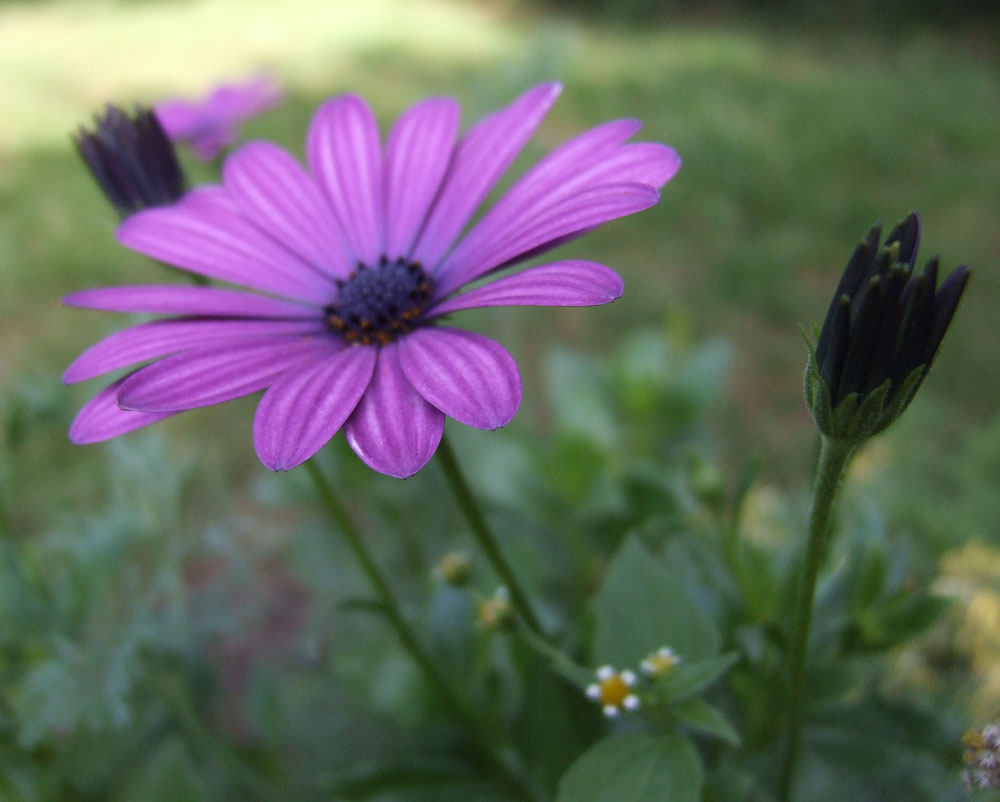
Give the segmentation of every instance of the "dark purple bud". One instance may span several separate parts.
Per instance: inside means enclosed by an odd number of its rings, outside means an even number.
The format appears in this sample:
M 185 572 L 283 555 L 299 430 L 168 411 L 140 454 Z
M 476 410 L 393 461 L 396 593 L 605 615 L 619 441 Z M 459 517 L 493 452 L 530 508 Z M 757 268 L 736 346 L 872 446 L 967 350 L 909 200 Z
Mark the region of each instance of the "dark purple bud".
M 964 266 L 958 268 L 937 288 L 938 260 L 933 258 L 921 272 L 914 271 L 921 229 L 917 215 L 913 212 L 891 230 L 883 247 L 879 247 L 880 225 L 873 227 L 865 241 L 858 245 L 841 278 L 807 369 L 808 397 L 814 399 L 812 411 L 823 434 L 831 437 L 859 442 L 891 424 L 909 403 L 931 365 L 966 285 L 970 271 Z
M 172 204 L 183 195 L 186 183 L 172 144 L 152 110 L 138 106 L 132 115 L 109 103 L 103 115 L 96 115 L 92 131 L 83 127 L 73 136 L 78 151 L 108 199 L 122 217 L 147 208 Z

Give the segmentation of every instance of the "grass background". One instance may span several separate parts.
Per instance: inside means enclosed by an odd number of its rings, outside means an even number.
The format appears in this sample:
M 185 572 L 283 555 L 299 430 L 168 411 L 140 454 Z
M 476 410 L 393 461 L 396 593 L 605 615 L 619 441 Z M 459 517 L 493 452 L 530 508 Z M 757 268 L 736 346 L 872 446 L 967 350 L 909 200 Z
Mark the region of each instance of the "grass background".
M 167 280 L 160 269 L 113 243 L 114 218 L 72 150 L 68 134 L 103 105 L 200 94 L 215 82 L 269 69 L 289 91 L 286 104 L 247 125 L 246 136 L 273 139 L 301 155 L 304 133 L 317 102 L 342 90 L 365 94 L 385 125 L 410 103 L 427 94 L 453 94 L 462 102 L 466 126 L 540 80 L 562 79 L 564 94 L 512 173 L 569 136 L 612 117 L 639 116 L 645 123 L 643 137 L 672 144 L 685 162 L 656 209 L 606 227 L 564 250 L 615 266 L 627 281 L 624 299 L 600 310 L 506 310 L 469 315 L 469 325 L 506 343 L 523 367 L 526 401 L 512 429 L 544 429 L 554 412 L 543 400 L 542 355 L 552 341 L 607 355 L 632 326 L 663 327 L 676 342 L 728 341 L 731 355 L 725 398 L 711 414 L 716 447 L 723 464 L 736 471 L 759 453 L 764 483 L 792 493 L 803 491 L 813 455 L 814 430 L 800 397 L 805 352 L 797 326 L 821 321 L 835 283 L 856 242 L 879 217 L 889 225 L 912 208 L 924 216 L 923 261 L 938 252 L 947 268 L 964 261 L 976 271 L 934 371 L 905 420 L 866 451 L 853 474 L 884 505 L 893 528 L 914 535 L 930 560 L 970 539 L 1000 547 L 1000 438 L 997 303 L 1000 298 L 1000 55 L 994 30 L 867 27 L 842 31 L 774 27 L 749 17 L 685 18 L 629 30 L 515 3 L 293 0 L 187 0 L 183 2 L 40 2 L 0 3 L 0 372 L 7 433 L 0 488 L 9 529 L 27 538 L 64 514 L 89 509 L 102 495 L 100 464 L 121 454 L 111 446 L 71 447 L 64 436 L 73 413 L 98 386 L 62 388 L 57 377 L 82 348 L 123 324 L 116 316 L 62 308 L 58 299 L 69 291 L 97 285 Z M 246 503 L 242 488 L 266 478 L 251 444 L 252 399 L 187 415 L 160 425 L 170 447 L 203 478 L 190 502 L 207 517 Z M 504 433 L 476 438 L 486 455 Z M 209 169 L 190 164 L 194 176 L 208 180 Z

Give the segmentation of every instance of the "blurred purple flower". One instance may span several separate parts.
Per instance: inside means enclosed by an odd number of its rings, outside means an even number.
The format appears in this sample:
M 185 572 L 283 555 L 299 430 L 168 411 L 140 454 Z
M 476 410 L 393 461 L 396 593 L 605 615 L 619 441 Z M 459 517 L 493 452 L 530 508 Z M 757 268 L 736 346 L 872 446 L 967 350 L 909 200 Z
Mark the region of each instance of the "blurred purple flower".
M 172 140 L 189 144 L 197 158 L 207 162 L 216 158 L 223 149 L 235 141 L 239 124 L 280 103 L 283 94 L 270 75 L 260 75 L 246 82 L 220 85 L 205 98 L 198 101 L 171 99 L 155 104 L 154 111 L 163 128 Z
M 635 119 L 609 122 L 566 142 L 528 172 L 459 240 L 459 233 L 534 132 L 560 92 L 558 83 L 534 88 L 457 139 L 459 107 L 451 98 L 430 98 L 408 109 L 393 128 L 383 151 L 373 113 L 361 98 L 351 95 L 328 100 L 317 112 L 307 138 L 308 171 L 284 150 L 263 141 L 248 144 L 226 159 L 222 185 L 195 190 L 174 206 L 141 211 L 120 225 L 117 239 L 138 252 L 204 276 L 243 285 L 265 295 L 232 289 L 177 286 L 116 287 L 74 293 L 65 300 L 69 305 L 130 313 L 178 315 L 126 328 L 89 348 L 66 370 L 65 382 L 79 381 L 152 359 L 157 360 L 114 382 L 84 406 L 71 427 L 70 438 L 80 444 L 111 438 L 184 410 L 219 403 L 265 389 L 254 422 L 254 444 L 262 462 L 273 470 L 289 469 L 314 455 L 342 426 L 353 450 L 373 469 L 399 478 L 414 474 L 431 458 L 440 440 L 446 415 L 481 430 L 502 427 L 514 417 L 522 395 L 517 363 L 501 345 L 479 334 L 440 324 L 443 315 L 470 308 L 512 305 L 586 306 L 607 303 L 621 296 L 623 282 L 611 268 L 590 261 L 564 260 L 533 267 L 455 294 L 468 284 L 582 234 L 605 222 L 651 207 L 681 163 L 673 150 L 657 143 L 625 143 L 641 126 Z

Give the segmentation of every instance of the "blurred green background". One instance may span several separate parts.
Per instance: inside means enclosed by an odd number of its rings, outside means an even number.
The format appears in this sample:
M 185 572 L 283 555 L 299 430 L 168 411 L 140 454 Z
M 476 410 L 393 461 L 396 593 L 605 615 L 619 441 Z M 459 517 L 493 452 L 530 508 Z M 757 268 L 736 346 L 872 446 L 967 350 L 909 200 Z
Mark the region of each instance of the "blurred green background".
M 987 633 L 1000 608 L 996 595 L 1000 544 L 1000 340 L 996 332 L 1000 279 L 1000 50 L 995 19 L 954 16 L 954 4 L 892 4 L 875 13 L 868 4 L 769 4 L 755 15 L 733 4 L 614 4 L 627 18 L 613 16 L 604 4 L 372 0 L 362 3 L 325 0 L 188 0 L 172 2 L 0 2 L 0 399 L 5 427 L 0 465 L 0 503 L 9 542 L 23 545 L 111 505 L 141 517 L 147 485 L 124 486 L 114 473 L 137 461 L 155 484 L 159 459 L 181 467 L 186 522 L 236 521 L 241 547 L 264 556 L 251 572 L 286 570 L 267 562 L 296 527 L 296 478 L 272 478 L 252 453 L 252 399 L 184 415 L 115 444 L 73 448 L 64 435 L 75 411 L 101 384 L 64 388 L 58 376 L 79 350 L 124 324 L 120 316 L 63 308 L 60 296 L 83 287 L 173 280 L 160 268 L 114 244 L 114 217 L 70 146 L 69 134 L 108 101 L 124 103 L 203 94 L 212 84 L 269 69 L 288 91 L 286 103 L 246 125 L 245 136 L 273 139 L 300 155 L 310 115 L 321 99 L 346 90 L 366 95 L 385 127 L 414 100 L 432 93 L 458 96 L 467 125 L 541 80 L 563 80 L 565 92 L 511 174 L 575 133 L 613 117 L 636 116 L 644 121 L 643 137 L 675 146 L 685 163 L 654 210 L 610 224 L 563 251 L 605 262 L 626 278 L 625 297 L 597 310 L 504 310 L 467 315 L 469 326 L 505 342 L 519 362 L 525 381 L 524 406 L 507 431 L 461 438 L 483 466 L 512 439 L 558 429 L 560 415 L 585 415 L 552 384 L 550 349 L 555 343 L 610 362 L 633 327 L 657 331 L 681 354 L 713 341 L 727 366 L 721 391 L 703 413 L 701 447 L 732 478 L 760 460 L 754 496 L 764 517 L 774 496 L 800 507 L 814 456 L 815 432 L 800 396 L 805 353 L 798 326 L 819 323 L 852 247 L 879 217 L 889 224 L 915 208 L 925 222 L 920 261 L 940 253 L 945 268 L 968 263 L 975 273 L 932 374 L 904 420 L 867 449 L 852 471 L 852 493 L 884 510 L 890 532 L 905 538 L 928 572 L 952 576 L 952 591 L 981 606 L 971 635 L 984 659 L 976 673 L 978 711 L 1000 706 L 996 637 Z M 402 486 L 368 474 L 354 485 L 384 496 Z M 295 503 L 274 510 L 265 503 L 271 485 L 284 488 Z M 211 168 L 189 163 L 195 180 L 212 180 Z M 969 540 L 981 551 L 956 551 Z

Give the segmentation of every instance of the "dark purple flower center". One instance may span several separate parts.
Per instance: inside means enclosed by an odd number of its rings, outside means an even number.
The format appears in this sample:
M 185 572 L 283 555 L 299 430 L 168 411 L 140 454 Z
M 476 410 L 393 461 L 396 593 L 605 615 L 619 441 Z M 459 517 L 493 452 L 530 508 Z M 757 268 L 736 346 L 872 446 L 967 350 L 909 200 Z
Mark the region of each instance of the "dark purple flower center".
M 366 344 L 378 343 L 387 344 L 412 329 L 428 306 L 433 283 L 419 263 L 399 259 L 390 262 L 384 255 L 377 266 L 373 267 L 360 263 L 347 279 L 338 283 L 339 291 L 336 301 L 326 307 L 327 322 L 331 329 L 341 333 L 349 343 Z

